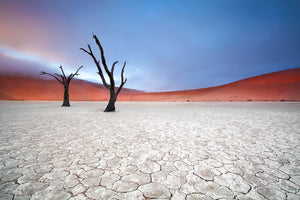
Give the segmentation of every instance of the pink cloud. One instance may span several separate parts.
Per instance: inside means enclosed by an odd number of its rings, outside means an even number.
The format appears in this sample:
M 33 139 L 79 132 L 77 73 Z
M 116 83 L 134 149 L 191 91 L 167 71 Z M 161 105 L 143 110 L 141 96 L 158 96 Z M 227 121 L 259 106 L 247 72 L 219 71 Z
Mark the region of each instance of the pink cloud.
M 68 60 L 67 56 L 63 52 L 65 48 L 62 41 L 64 40 L 60 34 L 59 30 L 62 25 L 55 17 L 50 15 L 33 12 L 27 7 L 23 5 L 19 5 L 7 2 L 3 9 L 0 9 L 0 46 L 33 55 L 43 58 L 47 60 L 52 60 L 60 62 L 64 62 Z

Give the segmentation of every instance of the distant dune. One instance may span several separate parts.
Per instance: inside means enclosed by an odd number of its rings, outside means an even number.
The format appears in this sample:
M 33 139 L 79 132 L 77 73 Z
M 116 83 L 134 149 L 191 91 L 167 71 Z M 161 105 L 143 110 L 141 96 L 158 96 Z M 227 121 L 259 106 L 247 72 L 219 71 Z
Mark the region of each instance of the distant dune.
M 118 99 L 120 101 L 283 101 L 300 101 L 300 68 L 293 69 L 287 70 L 257 76 L 241 80 L 221 86 L 199 89 L 169 92 L 164 92 L 148 93 L 130 89 L 124 88 Z M 31 77 L 10 76 L 0 75 L 0 99 L 5 100 L 62 100 L 63 96 L 63 86 L 55 80 L 44 79 Z M 103 85 L 81 80 L 75 79 L 70 83 L 70 101 L 104 101 L 108 99 L 110 93 L 102 86 Z
M 6 76 L 0 75 L 0 99 L 5 100 L 56 100 L 63 100 L 63 85 L 58 82 L 59 81 L 33 77 L 15 76 Z M 78 79 L 73 79 L 70 84 L 70 100 L 77 101 L 103 101 L 107 100 L 109 96 L 109 92 L 103 85 Z M 140 91 L 124 88 L 120 94 L 124 92 L 131 94 L 135 94 Z
M 168 92 L 146 93 L 137 94 L 132 97 L 132 100 L 145 101 L 279 101 L 283 100 L 290 101 L 300 101 L 300 68 L 294 68 L 296 69 L 291 69 L 257 76 L 241 80 L 235 82 L 220 86 L 200 89 Z

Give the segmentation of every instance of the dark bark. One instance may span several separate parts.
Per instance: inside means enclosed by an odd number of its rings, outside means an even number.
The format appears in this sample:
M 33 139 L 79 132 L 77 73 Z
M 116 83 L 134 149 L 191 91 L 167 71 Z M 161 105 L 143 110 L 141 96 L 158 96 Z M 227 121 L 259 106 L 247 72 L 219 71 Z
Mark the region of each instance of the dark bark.
M 115 104 L 116 100 L 115 96 L 110 95 L 110 97 L 107 107 L 106 107 L 104 112 L 108 112 L 115 111 Z
M 70 106 L 69 99 L 69 85 L 65 86 L 64 87 L 64 100 L 62 106 Z
M 115 86 L 115 82 L 114 77 L 113 75 L 115 66 L 118 62 L 119 61 L 114 62 L 111 68 L 111 70 L 109 70 L 107 66 L 103 48 L 101 44 L 96 35 L 92 35 L 95 41 L 99 48 L 101 55 L 101 60 L 104 70 L 108 76 L 110 81 L 110 84 L 107 83 L 104 76 L 103 71 L 100 65 L 100 61 L 96 59 L 96 58 L 89 44 L 88 47 L 89 50 L 82 48 L 80 49 L 91 56 L 98 69 L 98 73 L 102 81 L 104 86 L 110 91 L 110 98 L 107 106 L 104 112 L 108 112 L 115 111 L 115 103 L 120 92 L 127 80 L 126 78 L 124 81 L 124 69 L 126 65 L 125 61 L 121 72 L 121 83 L 117 91 L 116 92 Z
M 64 87 L 64 97 L 62 106 L 70 106 L 69 99 L 69 86 L 70 82 L 73 78 L 76 75 L 80 75 L 78 74 L 79 70 L 84 66 L 79 67 L 75 73 L 73 74 L 72 72 L 67 78 L 66 76 L 62 67 L 63 66 L 58 67 L 61 69 L 62 75 L 56 73 L 54 74 L 50 74 L 43 71 L 40 72 L 40 75 L 48 75 L 54 78 L 61 83 Z

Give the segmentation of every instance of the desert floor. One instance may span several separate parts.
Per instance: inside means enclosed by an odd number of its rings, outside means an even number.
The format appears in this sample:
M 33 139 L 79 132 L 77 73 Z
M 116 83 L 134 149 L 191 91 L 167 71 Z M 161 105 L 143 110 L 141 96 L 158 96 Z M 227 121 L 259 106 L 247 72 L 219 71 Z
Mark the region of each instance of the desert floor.
M 194 103 L 190 102 L 180 103 L 161 103 L 118 102 L 116 113 L 103 113 L 106 102 L 71 102 L 72 108 L 60 107 L 61 102 L 40 102 L 0 101 L 0 199 L 119 199 L 278 199 L 300 199 L 300 103 L 276 102 L 262 102 Z

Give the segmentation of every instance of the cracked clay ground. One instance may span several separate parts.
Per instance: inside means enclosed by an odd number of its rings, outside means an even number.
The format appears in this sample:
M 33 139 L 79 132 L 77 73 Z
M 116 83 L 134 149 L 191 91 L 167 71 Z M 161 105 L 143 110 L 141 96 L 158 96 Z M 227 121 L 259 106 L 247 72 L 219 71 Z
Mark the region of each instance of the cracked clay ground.
M 41 200 L 48 199 L 69 200 L 100 199 L 225 199 L 300 199 L 300 103 L 245 103 L 154 103 L 118 102 L 116 113 L 103 113 L 106 102 L 71 102 L 72 108 L 60 108 L 60 102 L 34 102 L 0 101 L 0 108 L 0 199 L 10 200 L 31 199 Z

